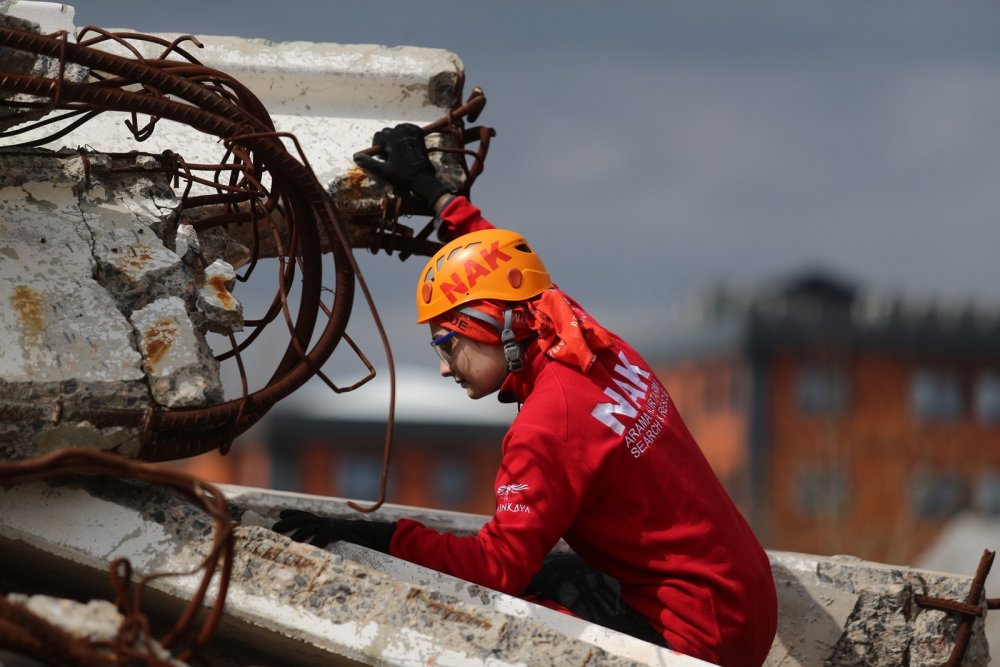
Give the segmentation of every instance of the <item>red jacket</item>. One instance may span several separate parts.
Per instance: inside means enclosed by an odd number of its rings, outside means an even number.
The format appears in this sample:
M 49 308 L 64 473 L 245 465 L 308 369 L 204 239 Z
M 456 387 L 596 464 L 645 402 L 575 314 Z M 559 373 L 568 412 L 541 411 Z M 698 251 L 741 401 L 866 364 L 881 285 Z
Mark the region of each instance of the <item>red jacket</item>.
M 667 392 L 638 353 L 616 336 L 613 350 L 600 352 L 596 364 L 586 373 L 529 349 L 524 370 L 509 375 L 500 391 L 501 400 L 516 400 L 523 405 L 503 440 L 501 465 L 495 483 L 497 498 L 494 516 L 476 535 L 464 537 L 437 533 L 412 520 L 400 520 L 391 542 L 390 554 L 510 594 L 520 594 L 540 567 L 544 557 L 561 537 L 589 564 L 619 580 L 624 601 L 648 619 L 677 651 L 723 665 L 760 666 L 768 652 L 776 629 L 777 603 L 769 560 L 690 435 Z M 485 221 L 465 198 L 458 198 L 445 208 L 445 221 Z M 468 225 L 456 225 L 464 233 Z

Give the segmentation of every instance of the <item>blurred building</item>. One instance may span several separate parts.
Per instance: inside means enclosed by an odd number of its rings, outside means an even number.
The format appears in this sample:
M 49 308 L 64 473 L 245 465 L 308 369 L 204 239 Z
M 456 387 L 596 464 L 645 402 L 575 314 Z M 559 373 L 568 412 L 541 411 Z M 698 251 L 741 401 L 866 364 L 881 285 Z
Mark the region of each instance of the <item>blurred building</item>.
M 356 391 L 335 394 L 323 382 L 309 382 L 276 405 L 255 427 L 241 436 L 224 457 L 214 452 L 174 463 L 209 481 L 354 499 L 371 502 L 378 497 L 386 437 L 390 380 L 388 373 L 381 373 Z M 494 481 L 499 466 L 501 440 L 518 409 L 514 404 L 501 404 L 494 398 L 470 402 L 463 390 L 426 367 L 401 364 L 396 365 L 396 400 L 392 450 L 386 494 L 386 502 L 479 514 L 492 514 L 495 501 Z
M 845 553 L 886 562 L 911 563 L 953 515 L 964 510 L 1000 515 L 1000 308 L 986 309 L 954 303 L 921 304 L 911 300 L 867 294 L 849 281 L 823 272 L 808 272 L 747 294 L 725 289 L 714 290 L 653 347 L 654 364 L 694 436 L 768 548 L 816 553 Z
M 215 452 L 177 463 L 190 472 L 211 481 L 363 500 L 377 498 L 380 486 L 386 425 L 375 421 L 346 421 L 340 418 L 307 417 L 287 412 L 276 412 L 265 418 L 260 428 L 235 445 L 225 458 Z M 491 515 L 495 503 L 494 481 L 500 460 L 500 444 L 506 428 L 493 425 L 397 422 L 394 428 L 393 448 L 385 500 L 391 503 Z

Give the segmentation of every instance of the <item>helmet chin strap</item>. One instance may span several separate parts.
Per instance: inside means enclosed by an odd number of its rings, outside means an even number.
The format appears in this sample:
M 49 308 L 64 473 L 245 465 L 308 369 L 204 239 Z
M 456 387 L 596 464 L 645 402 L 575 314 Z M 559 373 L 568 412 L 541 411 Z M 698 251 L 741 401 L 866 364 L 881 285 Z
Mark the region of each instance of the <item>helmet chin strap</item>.
M 504 312 L 504 325 L 501 334 L 501 340 L 508 369 L 511 372 L 519 372 L 523 367 L 523 360 L 522 351 L 515 338 L 512 328 L 512 316 L 513 310 L 509 305 Z
M 494 318 L 474 308 L 469 307 L 458 309 L 464 314 L 488 323 L 500 332 L 501 341 L 507 366 L 509 372 L 519 372 L 524 366 L 522 349 L 516 340 L 512 329 L 513 309 L 509 304 L 504 310 L 504 320 L 502 324 Z

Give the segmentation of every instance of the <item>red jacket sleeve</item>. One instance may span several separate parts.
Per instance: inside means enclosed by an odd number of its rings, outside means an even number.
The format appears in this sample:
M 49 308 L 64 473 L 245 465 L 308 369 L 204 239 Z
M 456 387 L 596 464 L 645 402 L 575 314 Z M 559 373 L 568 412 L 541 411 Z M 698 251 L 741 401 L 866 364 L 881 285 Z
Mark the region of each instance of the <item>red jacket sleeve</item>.
M 481 211 L 463 196 L 457 196 L 452 199 L 438 212 L 438 216 L 442 221 L 443 226 L 448 230 L 451 238 L 456 238 L 470 232 L 494 228 L 494 225 L 482 216 Z
M 541 567 L 544 557 L 565 533 L 577 514 L 594 474 L 588 463 L 566 453 L 567 438 L 558 432 L 566 430 L 565 410 L 558 410 L 558 402 L 549 405 L 557 414 L 549 413 L 545 423 L 524 423 L 518 416 L 504 440 L 503 457 L 496 479 L 497 502 L 494 516 L 476 535 L 462 537 L 449 533 L 437 533 L 416 521 L 404 519 L 399 521 L 390 545 L 390 554 L 498 591 L 515 595 L 521 593 Z M 575 458 L 577 464 L 567 464 Z

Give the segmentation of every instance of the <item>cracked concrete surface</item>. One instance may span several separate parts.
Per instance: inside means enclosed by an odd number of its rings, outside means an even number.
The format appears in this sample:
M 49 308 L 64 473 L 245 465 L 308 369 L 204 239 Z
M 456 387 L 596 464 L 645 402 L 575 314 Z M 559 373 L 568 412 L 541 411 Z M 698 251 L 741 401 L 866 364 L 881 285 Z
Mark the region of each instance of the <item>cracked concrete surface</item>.
M 75 444 L 135 455 L 138 449 L 139 429 L 95 427 L 85 420 L 62 422 L 60 415 L 88 409 L 144 410 L 151 403 L 164 408 L 192 407 L 220 402 L 223 397 L 219 368 L 203 336 L 209 325 L 199 306 L 207 301 L 198 289 L 206 283 L 198 262 L 186 263 L 174 250 L 177 201 L 154 157 L 139 155 L 122 157 L 38 150 L 0 152 L 0 326 L 7 334 L 7 344 L 0 346 L 0 458 L 19 460 Z M 220 332 L 242 328 L 241 308 L 230 290 L 233 275 L 216 266 L 208 284 L 217 303 L 211 310 L 211 330 Z M 193 243 L 188 232 L 183 252 Z M 123 167 L 139 170 L 127 173 L 116 172 Z

